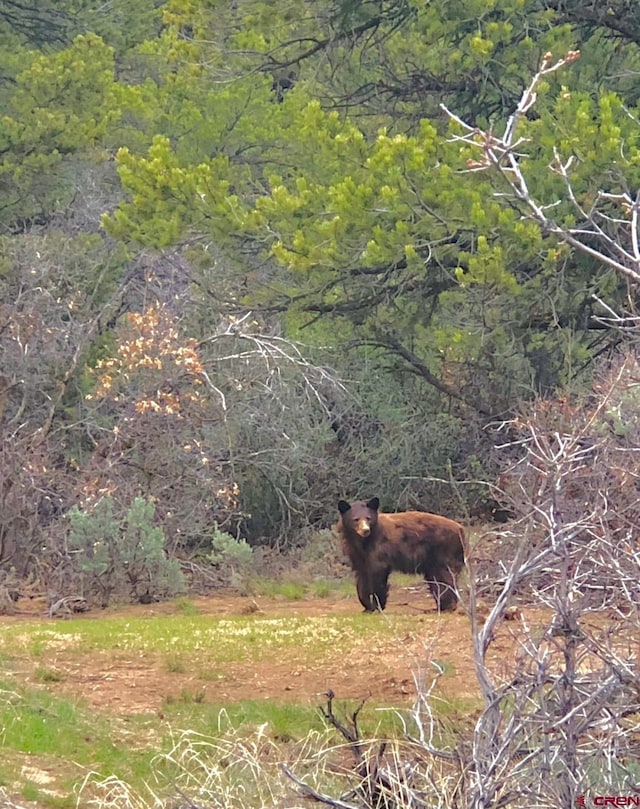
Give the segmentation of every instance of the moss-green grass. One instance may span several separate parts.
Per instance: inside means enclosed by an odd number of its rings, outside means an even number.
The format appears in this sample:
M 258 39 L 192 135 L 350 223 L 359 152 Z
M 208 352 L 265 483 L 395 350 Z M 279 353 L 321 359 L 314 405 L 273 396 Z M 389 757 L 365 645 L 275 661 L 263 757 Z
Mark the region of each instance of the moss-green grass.
M 132 726 L 127 734 L 120 734 L 112 717 L 97 715 L 80 701 L 59 697 L 36 688 L 24 688 L 5 678 L 0 684 L 0 743 L 3 753 L 0 769 L 0 782 L 12 791 L 17 792 L 26 800 L 35 801 L 44 806 L 70 807 L 75 805 L 74 789 L 88 771 L 118 773 L 134 782 L 140 782 L 148 776 L 151 760 L 157 751 L 152 747 L 131 745 L 129 740 L 146 735 L 144 725 L 150 721 L 142 717 L 129 720 Z M 51 782 L 45 789 L 39 784 L 39 780 L 29 774 L 41 771 Z
M 331 596 L 341 598 L 355 597 L 355 586 L 350 577 L 339 579 L 328 579 L 322 578 L 311 581 L 293 578 L 288 578 L 278 581 L 262 577 L 254 577 L 251 582 L 250 590 L 253 595 L 285 600 L 294 601 L 309 597 L 314 598 L 323 598 Z

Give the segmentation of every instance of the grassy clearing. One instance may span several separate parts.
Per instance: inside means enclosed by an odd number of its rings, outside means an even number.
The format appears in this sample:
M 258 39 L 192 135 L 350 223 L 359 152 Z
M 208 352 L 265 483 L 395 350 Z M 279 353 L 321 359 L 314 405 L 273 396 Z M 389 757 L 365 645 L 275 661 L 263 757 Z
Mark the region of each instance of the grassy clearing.
M 104 612 L 97 620 L 85 617 L 62 621 L 30 620 L 3 624 L 0 638 L 0 743 L 3 753 L 0 763 L 0 785 L 17 799 L 59 809 L 75 806 L 80 785 L 87 780 L 79 806 L 87 806 L 94 795 L 121 795 L 109 805 L 127 806 L 126 791 L 141 791 L 145 782 L 166 778 L 175 766 L 176 740 L 189 734 L 190 742 L 217 751 L 233 746 L 244 752 L 255 746 L 255 759 L 228 774 L 231 780 L 245 778 L 263 752 L 270 762 L 293 759 L 314 740 L 330 735 L 313 699 L 302 704 L 294 701 L 243 700 L 229 705 L 206 695 L 204 688 L 224 678 L 225 665 L 249 660 L 255 665 L 292 659 L 296 666 L 312 669 L 328 659 L 347 659 L 355 648 L 376 649 L 432 627 L 416 623 L 416 615 L 365 615 L 361 613 L 312 616 L 270 617 L 261 613 L 227 616 L 201 615 L 188 599 L 181 599 L 172 614 L 141 617 Z M 79 699 L 63 696 L 73 692 L 73 670 L 100 675 L 101 661 L 135 660 L 175 680 L 176 689 L 162 700 L 161 710 L 137 715 L 118 714 L 116 706 L 98 712 Z M 400 735 L 402 723 L 389 707 L 367 702 L 358 719 L 365 735 Z M 297 598 L 295 590 L 274 589 L 274 599 Z M 246 802 L 246 806 L 274 805 L 258 790 L 255 803 Z M 442 703 L 442 711 L 464 712 L 467 706 Z M 341 709 L 347 717 L 358 704 L 342 703 Z M 353 598 L 352 584 L 344 593 Z
M 129 653 L 133 652 L 159 654 L 166 658 L 169 666 L 178 672 L 183 657 L 210 665 L 233 662 L 250 656 L 255 663 L 277 659 L 284 650 L 297 649 L 311 660 L 340 648 L 348 649 L 355 640 L 373 636 L 393 637 L 415 627 L 415 616 L 381 616 L 356 613 L 352 615 L 297 617 L 265 617 L 258 614 L 225 616 L 186 615 L 154 616 L 146 618 L 119 617 L 115 614 L 102 616 L 100 620 L 72 619 L 58 623 L 31 621 L 4 627 L 0 639 L 0 650 L 10 668 L 16 657 L 30 659 L 44 672 L 47 667 L 46 660 L 57 652 L 86 656 L 98 651 Z

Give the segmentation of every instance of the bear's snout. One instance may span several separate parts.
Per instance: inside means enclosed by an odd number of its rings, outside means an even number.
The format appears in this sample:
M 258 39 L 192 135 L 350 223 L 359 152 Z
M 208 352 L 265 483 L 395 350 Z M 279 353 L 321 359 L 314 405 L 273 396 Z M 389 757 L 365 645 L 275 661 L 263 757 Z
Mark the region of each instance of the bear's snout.
M 361 538 L 366 538 L 370 536 L 371 532 L 371 525 L 370 520 L 362 519 L 358 521 L 356 527 L 356 531 Z

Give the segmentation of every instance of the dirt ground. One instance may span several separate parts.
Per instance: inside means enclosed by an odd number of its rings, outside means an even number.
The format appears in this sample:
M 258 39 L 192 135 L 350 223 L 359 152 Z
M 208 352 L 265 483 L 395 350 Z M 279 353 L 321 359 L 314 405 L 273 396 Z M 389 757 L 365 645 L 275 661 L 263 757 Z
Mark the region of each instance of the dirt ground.
M 250 658 L 227 664 L 218 678 L 213 682 L 204 681 L 201 674 L 167 670 L 166 660 L 134 652 L 91 652 L 91 668 L 73 651 L 58 650 L 47 661 L 47 665 L 62 673 L 61 681 L 47 685 L 57 692 L 80 696 L 98 710 L 121 715 L 154 712 L 160 715 L 167 699 L 179 699 L 182 693 L 197 693 L 208 702 L 227 704 L 245 699 L 263 699 L 317 703 L 330 688 L 341 699 L 371 699 L 377 704 L 410 705 L 415 696 L 415 677 L 431 681 L 434 669 L 430 661 L 437 661 L 447 672 L 438 685 L 437 693 L 443 697 L 474 701 L 479 695 L 476 683 L 468 618 L 461 609 L 456 614 L 437 615 L 423 587 L 393 587 L 385 615 L 372 615 L 369 620 L 382 621 L 388 615 L 414 616 L 400 638 L 384 633 L 375 636 L 375 642 L 361 640 L 345 660 L 342 648 L 326 655 L 310 669 L 300 664 L 294 647 L 284 659 L 257 666 Z M 356 599 L 336 597 L 291 601 L 221 595 L 192 599 L 190 603 L 200 615 L 225 616 L 253 614 L 257 617 L 313 616 L 357 614 L 360 610 Z M 176 604 L 134 605 L 117 610 L 118 615 L 143 616 L 166 615 L 180 610 Z M 45 614 L 44 603 L 19 601 L 20 612 L 0 618 L 0 626 Z M 492 654 L 507 659 L 518 631 L 517 622 L 510 622 L 493 645 Z M 98 620 L 103 613 L 92 611 L 83 616 L 83 620 Z M 24 671 L 27 682 L 33 678 L 33 672 Z

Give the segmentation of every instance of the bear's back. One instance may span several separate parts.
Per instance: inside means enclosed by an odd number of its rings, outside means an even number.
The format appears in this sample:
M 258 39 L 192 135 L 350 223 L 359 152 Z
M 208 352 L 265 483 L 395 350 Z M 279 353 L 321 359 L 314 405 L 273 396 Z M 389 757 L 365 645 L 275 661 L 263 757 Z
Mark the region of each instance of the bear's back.
M 465 536 L 463 527 L 455 521 L 443 516 L 426 512 L 409 511 L 394 513 L 379 513 L 378 518 L 379 533 L 395 545 L 402 546 L 414 556 L 419 553 L 419 548 L 440 555 L 457 568 L 464 564 L 464 554 Z
M 378 518 L 378 524 L 383 528 L 386 535 L 399 531 L 414 532 L 425 531 L 443 537 L 447 536 L 458 537 L 464 535 L 464 529 L 458 522 L 443 516 L 427 512 L 415 511 L 392 513 L 379 513 Z

